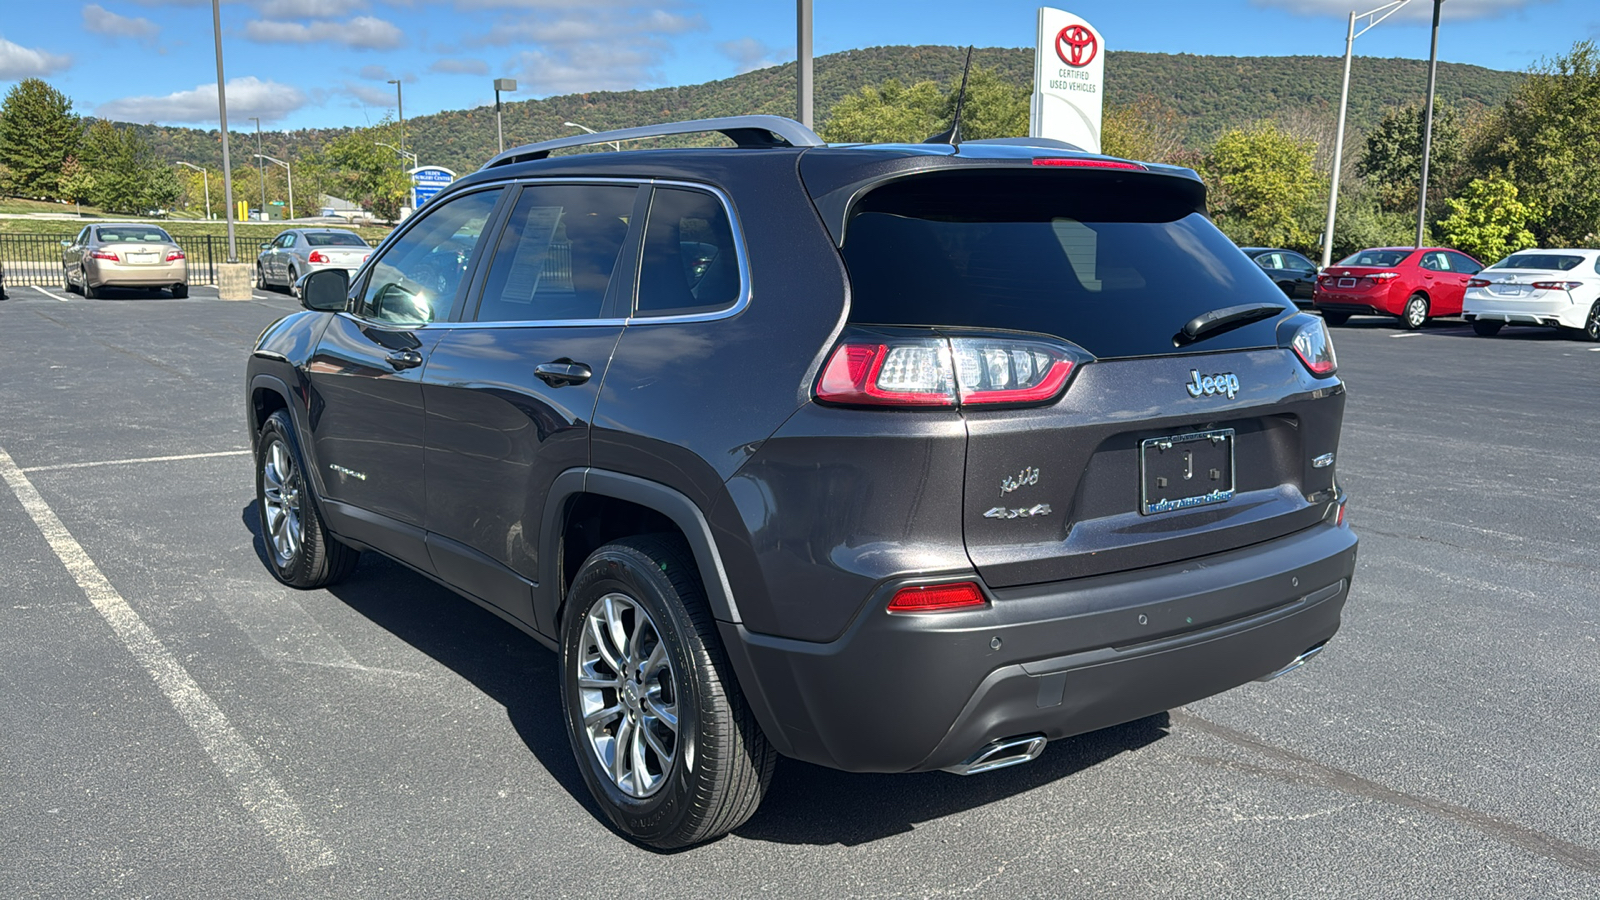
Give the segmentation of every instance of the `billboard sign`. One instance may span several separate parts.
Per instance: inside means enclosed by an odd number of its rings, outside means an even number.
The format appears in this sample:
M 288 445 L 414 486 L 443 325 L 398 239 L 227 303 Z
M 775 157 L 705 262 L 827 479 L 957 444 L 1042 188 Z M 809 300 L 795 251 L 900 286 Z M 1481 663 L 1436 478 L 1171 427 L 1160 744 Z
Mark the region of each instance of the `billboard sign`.
M 420 166 L 409 171 L 413 182 L 413 207 L 421 207 L 455 180 L 457 173 L 440 166 Z
M 1030 136 L 1061 140 L 1093 153 L 1101 153 L 1101 129 L 1103 102 L 1104 40 L 1100 33 L 1084 19 L 1066 11 L 1039 7 L 1036 49 L 1035 81 L 1031 107 Z

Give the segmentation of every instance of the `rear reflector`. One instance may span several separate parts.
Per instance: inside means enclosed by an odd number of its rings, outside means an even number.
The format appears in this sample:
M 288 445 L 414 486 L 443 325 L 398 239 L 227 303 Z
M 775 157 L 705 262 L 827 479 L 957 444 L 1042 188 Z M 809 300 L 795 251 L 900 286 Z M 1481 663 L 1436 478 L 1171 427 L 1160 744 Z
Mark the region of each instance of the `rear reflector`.
M 902 588 L 895 593 L 887 608 L 890 613 L 913 613 L 949 611 L 986 605 L 986 600 L 980 588 L 973 581 L 929 586 L 910 586 Z
M 1095 168 L 1146 171 L 1145 167 L 1135 163 L 1112 160 L 1076 158 L 1033 158 L 1032 165 L 1041 166 Z

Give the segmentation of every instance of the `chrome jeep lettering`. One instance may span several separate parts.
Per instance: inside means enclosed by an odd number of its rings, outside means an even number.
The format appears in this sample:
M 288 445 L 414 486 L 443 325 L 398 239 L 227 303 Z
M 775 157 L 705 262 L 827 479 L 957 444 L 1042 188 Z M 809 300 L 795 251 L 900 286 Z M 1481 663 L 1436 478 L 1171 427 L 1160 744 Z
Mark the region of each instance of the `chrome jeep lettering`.
M 1201 376 L 1198 370 L 1191 370 L 1191 381 L 1184 386 L 1191 396 L 1197 398 L 1208 395 L 1225 394 L 1230 400 L 1235 397 L 1240 388 L 1239 378 L 1232 372 Z

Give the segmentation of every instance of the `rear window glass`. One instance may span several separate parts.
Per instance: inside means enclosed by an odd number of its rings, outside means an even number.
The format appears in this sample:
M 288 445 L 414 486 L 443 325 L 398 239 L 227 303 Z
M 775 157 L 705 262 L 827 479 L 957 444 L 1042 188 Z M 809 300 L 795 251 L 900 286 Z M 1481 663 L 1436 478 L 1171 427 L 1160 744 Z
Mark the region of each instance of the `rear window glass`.
M 1178 192 L 1154 180 L 1028 172 L 912 178 L 874 190 L 859 203 L 847 229 L 843 252 L 852 283 L 851 321 L 862 324 L 991 328 L 1052 334 L 1074 342 L 1101 359 L 1178 353 L 1172 338 L 1189 319 L 1219 308 L 1261 301 L 1289 308 L 1279 287 Z M 1210 351 L 1277 345 L 1273 318 L 1214 336 L 1192 349 Z
M 1583 257 L 1575 255 L 1540 253 L 1518 253 L 1492 264 L 1489 268 L 1500 269 L 1529 269 L 1567 271 L 1575 268 L 1583 262 Z
M 145 226 L 127 226 L 125 227 L 105 227 L 96 229 L 96 234 L 99 241 L 108 243 L 115 242 L 172 242 L 170 236 L 160 228 Z
M 310 246 L 338 246 L 369 247 L 367 243 L 357 235 L 344 232 L 333 232 L 331 233 L 308 233 L 304 235 Z
M 1341 260 L 1337 265 L 1387 268 L 1396 266 L 1411 254 L 1411 250 L 1363 250 Z

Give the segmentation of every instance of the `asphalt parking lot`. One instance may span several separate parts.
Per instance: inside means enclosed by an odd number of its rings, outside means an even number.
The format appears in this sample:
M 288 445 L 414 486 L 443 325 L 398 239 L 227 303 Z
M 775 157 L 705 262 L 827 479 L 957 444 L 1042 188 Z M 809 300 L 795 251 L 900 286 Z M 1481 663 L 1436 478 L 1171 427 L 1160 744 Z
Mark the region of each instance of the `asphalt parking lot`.
M 976 777 L 848 775 L 785 760 L 757 816 L 725 840 L 669 855 L 643 850 L 613 835 L 591 809 L 561 726 L 553 656 L 498 619 L 426 580 L 369 554 L 351 580 L 329 591 L 297 593 L 274 582 L 261 560 L 240 383 L 246 348 L 265 324 L 298 306 L 281 293 L 222 303 L 208 287 L 181 301 L 120 292 L 93 302 L 52 289 L 17 287 L 0 307 L 0 795 L 0 897 L 79 897 L 980 897 L 1600 897 L 1600 506 L 1595 503 L 1600 347 L 1515 327 L 1491 340 L 1447 320 L 1413 335 L 1384 320 L 1358 319 L 1333 332 L 1350 395 L 1339 467 L 1363 547 L 1343 630 L 1305 670 L 1122 727 L 1055 744 L 1035 764 Z

